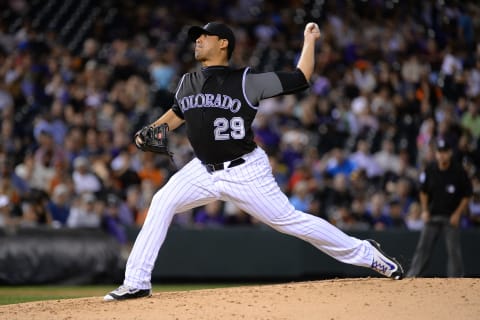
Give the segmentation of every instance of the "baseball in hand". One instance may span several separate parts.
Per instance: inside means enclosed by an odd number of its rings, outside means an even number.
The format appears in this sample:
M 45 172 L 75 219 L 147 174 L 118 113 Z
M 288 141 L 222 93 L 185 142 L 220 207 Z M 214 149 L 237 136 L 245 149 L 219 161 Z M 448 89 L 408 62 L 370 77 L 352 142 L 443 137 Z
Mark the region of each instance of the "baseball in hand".
M 321 35 L 319 27 L 316 23 L 312 22 L 310 22 L 306 25 L 304 35 L 305 37 L 314 36 L 315 39 L 318 39 L 320 36 Z

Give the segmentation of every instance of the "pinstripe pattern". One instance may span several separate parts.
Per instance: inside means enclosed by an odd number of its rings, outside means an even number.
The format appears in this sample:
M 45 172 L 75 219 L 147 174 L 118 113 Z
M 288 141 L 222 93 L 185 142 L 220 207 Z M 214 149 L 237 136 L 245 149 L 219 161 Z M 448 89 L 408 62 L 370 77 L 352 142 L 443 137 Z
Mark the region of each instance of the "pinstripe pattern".
M 173 216 L 176 213 L 206 204 L 217 199 L 233 202 L 243 210 L 279 231 L 305 240 L 323 252 L 342 262 L 366 267 L 370 266 L 372 259 L 372 247 L 368 242 L 351 237 L 321 218 L 294 209 L 278 186 L 272 174 L 267 155 L 262 149 L 257 148 L 251 153 L 244 156 L 246 163 L 242 165 L 209 174 L 198 159 L 194 159 L 172 177 L 166 185 L 156 193 L 153 199 L 144 225 L 137 238 L 128 260 L 124 284 L 139 289 L 150 289 L 151 273 L 160 248 L 163 243 Z
M 272 176 L 268 158 L 262 150 L 258 148 L 254 151 L 254 159 L 250 160 L 250 165 L 236 167 L 215 173 L 223 182 L 221 193 L 222 199 L 236 203 L 240 208 L 278 231 L 300 238 L 310 243 L 325 253 L 340 261 L 361 266 L 370 266 L 372 257 L 370 245 L 364 241 L 349 236 L 323 219 L 294 209 L 280 189 Z M 253 179 L 248 183 L 237 184 L 238 182 L 249 178 Z
M 151 275 L 159 250 L 165 239 L 170 224 L 175 213 L 182 212 L 186 210 L 206 204 L 218 198 L 218 194 L 213 183 L 213 176 L 208 173 L 198 159 L 195 158 L 173 176 L 171 178 L 164 187 L 155 194 L 149 207 L 146 219 L 133 247 L 127 262 L 124 284 L 139 289 L 147 289 L 151 287 Z

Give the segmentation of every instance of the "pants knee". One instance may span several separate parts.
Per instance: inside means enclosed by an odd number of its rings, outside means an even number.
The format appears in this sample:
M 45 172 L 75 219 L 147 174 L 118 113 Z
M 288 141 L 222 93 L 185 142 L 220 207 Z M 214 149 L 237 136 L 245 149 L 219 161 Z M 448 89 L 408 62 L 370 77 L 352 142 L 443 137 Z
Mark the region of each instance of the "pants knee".
M 177 201 L 172 201 L 172 199 L 167 200 L 165 196 L 165 193 L 161 190 L 159 190 L 152 198 L 150 205 L 150 210 L 160 211 L 157 209 L 161 208 L 160 212 L 161 211 L 163 212 L 167 212 L 171 211 L 175 212 L 176 202 Z
M 305 220 L 303 216 L 306 214 L 299 211 L 293 210 L 285 214 L 277 216 L 267 221 L 267 224 L 276 230 L 283 233 L 292 233 L 301 228 L 296 227 L 300 224 L 304 223 Z

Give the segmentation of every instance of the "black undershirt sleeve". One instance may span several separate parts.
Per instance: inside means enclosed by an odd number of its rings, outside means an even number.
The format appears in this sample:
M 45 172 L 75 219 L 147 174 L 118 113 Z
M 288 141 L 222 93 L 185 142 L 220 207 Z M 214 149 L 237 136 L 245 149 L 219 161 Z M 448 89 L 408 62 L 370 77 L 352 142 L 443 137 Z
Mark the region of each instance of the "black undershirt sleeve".
M 257 105 L 260 100 L 280 95 L 290 94 L 302 91 L 308 88 L 309 84 L 302 71 L 298 67 L 295 71 L 289 72 L 280 72 L 252 73 L 248 73 L 246 78 L 245 89 L 247 98 L 253 105 Z
M 282 84 L 283 90 L 282 94 L 289 94 L 299 92 L 304 90 L 309 87 L 309 83 L 301 70 L 297 68 L 292 72 L 275 72 L 279 79 Z

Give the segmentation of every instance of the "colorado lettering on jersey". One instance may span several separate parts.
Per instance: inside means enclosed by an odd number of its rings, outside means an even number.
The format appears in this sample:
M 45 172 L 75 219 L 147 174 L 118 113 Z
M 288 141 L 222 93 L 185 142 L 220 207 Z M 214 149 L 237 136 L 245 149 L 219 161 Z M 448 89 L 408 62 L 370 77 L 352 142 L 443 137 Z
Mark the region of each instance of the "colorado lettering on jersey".
M 232 113 L 237 113 L 241 108 L 242 102 L 238 99 L 232 99 L 229 95 L 215 94 L 209 94 L 199 93 L 197 94 L 183 97 L 179 102 L 181 108 L 183 112 L 193 108 L 208 108 L 212 107 L 224 109 L 229 109 Z

